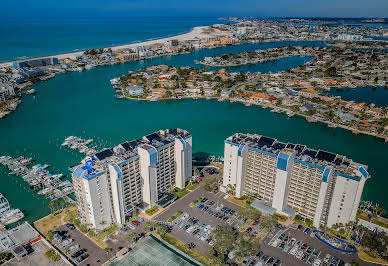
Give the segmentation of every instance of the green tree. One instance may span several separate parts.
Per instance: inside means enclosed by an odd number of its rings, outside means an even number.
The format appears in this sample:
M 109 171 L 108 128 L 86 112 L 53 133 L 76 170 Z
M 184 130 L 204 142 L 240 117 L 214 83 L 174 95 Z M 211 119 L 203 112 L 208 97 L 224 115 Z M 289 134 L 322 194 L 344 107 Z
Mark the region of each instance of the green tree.
M 277 219 L 275 217 L 268 215 L 263 215 L 260 220 L 260 225 L 268 230 L 270 230 L 275 227 L 275 226 L 277 223 Z
M 52 248 L 48 250 L 47 250 L 45 254 L 46 257 L 50 260 L 54 262 L 57 262 L 61 260 L 61 258 L 59 254 L 53 249 Z
M 249 206 L 250 207 L 244 208 L 240 208 L 237 214 L 238 214 L 238 217 L 242 219 L 248 219 L 255 220 L 259 218 L 261 213 L 255 209 Z
M 236 239 L 236 234 L 230 225 L 217 225 L 217 227 L 212 231 L 211 235 L 214 243 L 214 247 L 220 254 L 224 254 L 225 252 L 233 249 L 233 245 Z
M 124 238 L 124 240 L 129 242 L 138 237 L 139 235 L 139 233 L 135 232 L 131 232 L 127 234 Z
M 236 254 L 239 257 L 244 257 L 252 255 L 255 252 L 259 249 L 259 243 L 260 245 L 259 239 L 247 234 L 239 234 L 237 238 L 235 246 Z

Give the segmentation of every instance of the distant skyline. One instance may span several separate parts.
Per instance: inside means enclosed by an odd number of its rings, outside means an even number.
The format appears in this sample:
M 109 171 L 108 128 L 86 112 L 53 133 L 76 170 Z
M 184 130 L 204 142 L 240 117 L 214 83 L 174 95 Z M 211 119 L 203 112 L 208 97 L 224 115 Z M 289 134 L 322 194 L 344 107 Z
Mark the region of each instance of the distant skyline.
M 104 15 L 133 16 L 234 16 L 285 17 L 386 17 L 388 8 L 388 0 L 328 0 L 322 1 L 300 0 L 274 0 L 270 1 L 256 0 L 200 0 L 194 1 L 168 0 L 164 1 L 156 0 L 81 0 L 83 1 L 75 0 L 57 1 L 47 0 L 3 0 L 0 15 L 3 17 L 15 18 L 22 17 L 83 16 Z

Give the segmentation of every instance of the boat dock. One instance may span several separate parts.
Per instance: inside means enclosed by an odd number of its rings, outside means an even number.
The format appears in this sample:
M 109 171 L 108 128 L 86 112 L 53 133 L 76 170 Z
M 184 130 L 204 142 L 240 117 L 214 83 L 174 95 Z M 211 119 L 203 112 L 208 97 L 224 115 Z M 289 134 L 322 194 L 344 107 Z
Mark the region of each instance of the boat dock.
M 78 150 L 81 153 L 87 155 L 91 155 L 96 153 L 96 149 L 95 151 L 96 146 L 92 147 L 87 146 L 93 142 L 93 139 L 90 139 L 86 140 L 79 137 L 73 136 L 69 136 L 71 137 L 66 138 L 64 142 L 60 145 L 63 146 L 64 146 L 74 150 Z
M 41 189 L 37 194 L 43 195 L 52 200 L 56 199 L 63 198 L 69 203 L 74 203 L 74 200 L 68 196 L 74 192 L 74 189 L 72 183 L 68 181 L 62 181 L 61 178 L 65 176 L 62 174 L 57 174 L 53 175 L 46 169 L 51 166 L 47 164 L 35 164 L 30 168 L 26 166 L 32 164 L 32 158 L 26 158 L 22 156 L 21 157 L 13 158 L 10 156 L 0 156 L 0 163 L 6 167 L 10 170 L 9 174 L 15 175 L 21 177 L 29 186 L 31 190 Z

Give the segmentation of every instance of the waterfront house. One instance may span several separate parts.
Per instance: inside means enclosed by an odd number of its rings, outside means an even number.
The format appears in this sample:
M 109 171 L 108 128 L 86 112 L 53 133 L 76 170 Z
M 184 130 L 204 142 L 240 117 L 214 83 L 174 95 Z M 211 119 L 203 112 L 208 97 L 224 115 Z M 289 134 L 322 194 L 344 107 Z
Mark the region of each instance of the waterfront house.
M 127 92 L 129 96 L 140 96 L 144 94 L 144 92 L 143 87 L 139 86 L 130 86 L 126 88 Z
M 232 90 L 224 89 L 222 90 L 221 91 L 220 96 L 224 98 L 226 98 L 230 97 L 231 91 Z

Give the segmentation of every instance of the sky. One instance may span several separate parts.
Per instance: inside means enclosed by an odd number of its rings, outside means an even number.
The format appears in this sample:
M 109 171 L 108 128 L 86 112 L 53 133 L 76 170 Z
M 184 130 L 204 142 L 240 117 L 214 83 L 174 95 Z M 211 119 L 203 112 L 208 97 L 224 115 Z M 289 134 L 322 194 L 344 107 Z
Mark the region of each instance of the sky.
M 268 17 L 371 17 L 388 17 L 388 0 L 1 0 L 0 17 L 9 17 L 14 18 L 27 16 L 31 17 L 52 16 L 91 16 L 95 15 L 140 16 L 245 16 Z

